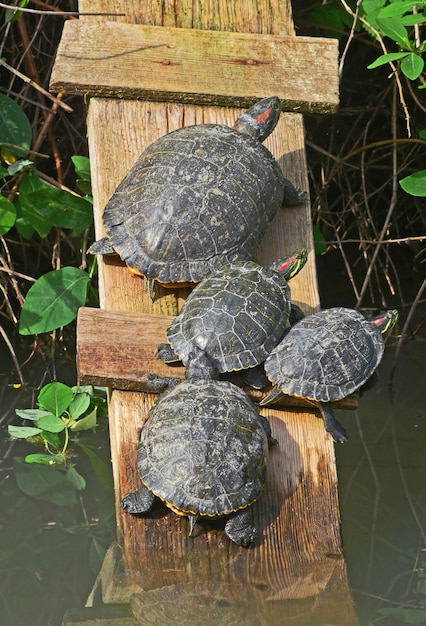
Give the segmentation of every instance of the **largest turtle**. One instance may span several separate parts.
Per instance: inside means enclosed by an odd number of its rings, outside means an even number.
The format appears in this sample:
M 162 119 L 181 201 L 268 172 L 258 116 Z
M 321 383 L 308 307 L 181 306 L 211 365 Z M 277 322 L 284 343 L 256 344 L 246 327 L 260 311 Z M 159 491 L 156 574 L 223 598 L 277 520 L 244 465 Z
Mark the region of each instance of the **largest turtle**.
M 253 543 L 257 534 L 253 521 L 250 506 L 258 498 L 265 481 L 268 445 L 274 444 L 267 421 L 259 415 L 247 395 L 230 382 L 215 380 L 216 371 L 206 356 L 202 353 L 196 355 L 194 362 L 189 358 L 187 379 L 163 394 L 151 409 L 148 419 L 142 429 L 137 453 L 139 473 L 143 484 L 137 491 L 125 495 L 122 501 L 123 508 L 131 513 L 145 513 L 151 509 L 156 496 L 177 514 L 189 516 L 191 533 L 197 519 L 229 516 L 224 531 L 236 543 L 246 547 Z
M 279 164 L 262 142 L 276 126 L 282 109 L 279 98 L 274 96 L 259 101 L 237 119 L 233 128 L 217 124 L 200 124 L 176 130 L 159 138 L 142 153 L 118 187 L 105 207 L 103 218 L 107 236 L 91 245 L 90 252 L 96 254 L 118 253 L 132 271 L 165 284 L 197 283 L 213 270 L 239 260 L 249 260 L 253 255 L 281 204 L 299 204 L 305 196 L 283 177 Z

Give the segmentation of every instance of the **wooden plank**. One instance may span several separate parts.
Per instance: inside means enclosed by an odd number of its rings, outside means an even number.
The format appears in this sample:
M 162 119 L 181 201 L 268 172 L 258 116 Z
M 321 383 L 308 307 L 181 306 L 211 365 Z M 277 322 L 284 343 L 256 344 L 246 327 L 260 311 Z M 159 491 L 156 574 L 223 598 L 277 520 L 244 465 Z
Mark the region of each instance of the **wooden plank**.
M 185 375 L 185 368 L 181 365 L 167 365 L 156 357 L 156 349 L 159 343 L 167 341 L 166 331 L 171 319 L 170 316 L 115 311 L 83 307 L 79 310 L 77 325 L 77 359 L 79 380 L 80 384 L 90 384 L 117 389 L 136 391 L 150 391 L 149 374 L 183 380 Z M 307 407 L 313 409 L 312 403 L 301 398 L 286 396 L 275 405 L 285 407 Z M 358 405 L 357 396 L 353 395 L 334 403 L 335 408 L 355 409 Z M 254 401 L 259 401 L 269 391 L 270 387 L 263 391 L 257 391 L 246 386 L 244 388 Z M 242 377 L 236 373 L 226 376 L 232 381 L 242 385 Z
M 184 103 L 247 107 L 256 100 L 271 94 L 280 96 L 285 111 L 327 113 L 335 112 L 339 103 L 338 50 L 337 40 L 329 38 L 292 37 L 150 26 L 105 22 L 94 28 L 84 20 L 74 21 L 69 20 L 65 25 L 51 79 L 51 90 L 95 96 L 179 102 Z
M 187 537 L 187 521 L 163 509 L 150 518 L 136 518 L 121 512 L 120 497 L 140 484 L 136 466 L 136 440 L 156 396 L 129 391 L 111 390 L 109 406 L 111 447 L 116 495 L 118 538 L 123 547 L 130 578 L 146 590 L 177 584 L 211 586 L 212 581 L 224 582 L 236 589 L 251 589 L 266 623 L 279 624 L 283 614 L 297 624 L 325 623 L 356 624 L 348 590 L 341 544 L 336 472 L 333 443 L 316 416 L 303 411 L 264 411 L 271 417 L 272 429 L 280 444 L 270 455 L 266 488 L 255 509 L 262 540 L 253 549 L 245 550 L 229 542 L 219 528 L 197 528 L 196 537 Z M 87 118 L 97 236 L 103 233 L 102 210 L 113 191 L 141 151 L 159 136 L 183 125 L 205 122 L 232 124 L 239 111 L 224 108 L 91 98 Z M 283 35 L 293 34 L 290 3 L 285 0 L 217 0 L 177 0 L 167 3 L 157 0 L 114 0 L 110 8 L 126 14 L 122 21 L 210 29 L 250 31 Z M 276 258 L 303 246 L 309 250 L 309 259 L 300 281 L 300 275 L 292 281 L 292 297 L 311 311 L 319 307 L 309 204 L 301 207 L 280 212 L 255 257 L 258 262 L 268 265 Z M 118 261 L 103 259 L 99 264 L 100 305 L 105 309 L 138 312 L 175 314 L 182 302 L 182 291 L 164 293 L 153 305 L 147 298 L 143 280 L 133 275 Z M 302 116 L 294 113 L 283 114 L 277 128 L 267 143 L 290 179 L 301 188 L 308 189 Z M 80 11 L 103 11 L 104 0 L 79 0 Z M 82 17 L 96 29 L 103 18 Z M 268 621 L 268 613 L 273 613 L 277 618 Z

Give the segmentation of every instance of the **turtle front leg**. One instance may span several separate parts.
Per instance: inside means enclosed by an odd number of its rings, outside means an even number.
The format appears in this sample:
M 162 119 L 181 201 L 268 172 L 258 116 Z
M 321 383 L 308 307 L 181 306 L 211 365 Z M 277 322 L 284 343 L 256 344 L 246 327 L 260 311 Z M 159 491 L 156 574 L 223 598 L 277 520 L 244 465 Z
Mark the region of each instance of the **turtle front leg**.
M 140 489 L 135 492 L 127 493 L 122 499 L 122 506 L 125 511 L 132 514 L 137 514 L 144 513 L 148 512 L 151 508 L 154 502 L 155 497 L 153 493 L 150 491 L 143 485 Z
M 252 511 L 250 507 L 241 509 L 231 514 L 225 526 L 225 533 L 235 543 L 244 547 L 248 547 L 253 544 L 258 534 L 257 529 L 253 526 Z
M 335 417 L 330 402 L 319 402 L 318 404 L 324 423 L 326 431 L 330 433 L 333 438 L 334 442 L 342 443 L 346 442 L 348 438 L 345 430 Z
M 173 350 L 172 346 L 168 343 L 160 343 L 157 347 L 156 354 L 157 358 L 158 358 L 167 364 L 176 363 L 180 361 L 179 357 Z

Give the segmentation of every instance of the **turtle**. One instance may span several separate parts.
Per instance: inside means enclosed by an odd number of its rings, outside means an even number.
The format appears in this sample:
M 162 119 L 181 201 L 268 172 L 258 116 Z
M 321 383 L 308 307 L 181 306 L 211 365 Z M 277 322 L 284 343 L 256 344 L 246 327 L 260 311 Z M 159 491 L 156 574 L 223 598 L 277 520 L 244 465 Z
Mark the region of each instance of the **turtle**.
M 282 205 L 296 205 L 303 202 L 306 194 L 295 187 L 283 176 L 279 164 L 262 142 L 275 128 L 281 112 L 279 97 L 274 96 L 258 101 L 237 119 L 233 128 L 218 124 L 199 124 L 176 130 L 161 137 L 145 149 L 116 189 L 104 209 L 103 218 L 107 236 L 93 243 L 88 252 L 94 254 L 118 253 L 132 271 L 147 278 L 149 291 L 152 296 L 154 279 L 166 286 L 199 282 L 213 270 L 239 260 L 250 260 L 273 218 Z
M 265 362 L 266 375 L 275 387 L 260 403 L 263 407 L 271 404 L 283 393 L 312 400 L 318 405 L 326 428 L 336 442 L 344 442 L 348 439 L 345 431 L 335 417 L 330 403 L 345 397 L 359 388 L 371 377 L 381 360 L 384 350 L 384 337 L 391 331 L 398 319 L 398 310 L 388 310 L 370 320 L 354 309 L 342 307 L 334 307 L 307 316 L 289 329 L 282 340 L 271 352 Z
M 307 261 L 307 250 L 302 248 L 299 252 L 275 262 L 267 269 L 251 261 L 240 261 L 211 274 L 196 286 L 167 330 L 169 342 L 158 345 L 157 354 L 161 360 L 170 363 L 180 360 L 186 365 L 195 345 L 210 358 L 219 373 L 252 369 L 246 378 L 252 386 L 262 388 L 267 382 L 263 369 L 256 370 L 283 336 L 291 313 L 290 290 L 287 281 L 298 273 Z
M 196 355 L 197 367 L 192 368 L 190 359 L 185 380 L 166 390 L 152 407 L 147 420 L 142 428 L 137 452 L 138 466 L 142 485 L 136 492 L 128 493 L 122 500 L 122 506 L 128 512 L 134 514 L 147 513 L 158 496 L 176 514 L 189 516 L 190 536 L 198 519 L 228 517 L 225 526 L 225 534 L 236 544 L 249 547 L 258 535 L 254 526 L 250 506 L 260 495 L 265 481 L 268 446 L 277 443 L 271 436 L 268 422 L 259 414 L 248 396 L 231 382 L 217 380 L 215 370 L 204 355 Z M 201 376 L 199 364 L 203 359 L 206 366 Z

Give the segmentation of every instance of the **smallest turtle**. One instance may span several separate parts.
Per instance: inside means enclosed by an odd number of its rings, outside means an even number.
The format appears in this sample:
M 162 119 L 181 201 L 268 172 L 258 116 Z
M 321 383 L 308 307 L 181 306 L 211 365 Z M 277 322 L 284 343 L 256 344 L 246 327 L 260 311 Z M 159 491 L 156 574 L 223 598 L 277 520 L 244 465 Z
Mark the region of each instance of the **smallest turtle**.
M 398 319 L 398 312 L 394 310 L 386 311 L 369 321 L 354 309 L 337 307 L 309 315 L 290 328 L 283 339 L 270 354 L 265 363 L 266 374 L 275 387 L 260 403 L 264 406 L 271 404 L 284 394 L 309 399 L 317 403 L 322 415 L 326 429 L 336 442 L 344 442 L 348 439 L 345 431 L 335 417 L 330 402 L 344 398 L 359 388 L 371 377 L 381 360 L 384 350 L 383 338 L 392 330 Z

